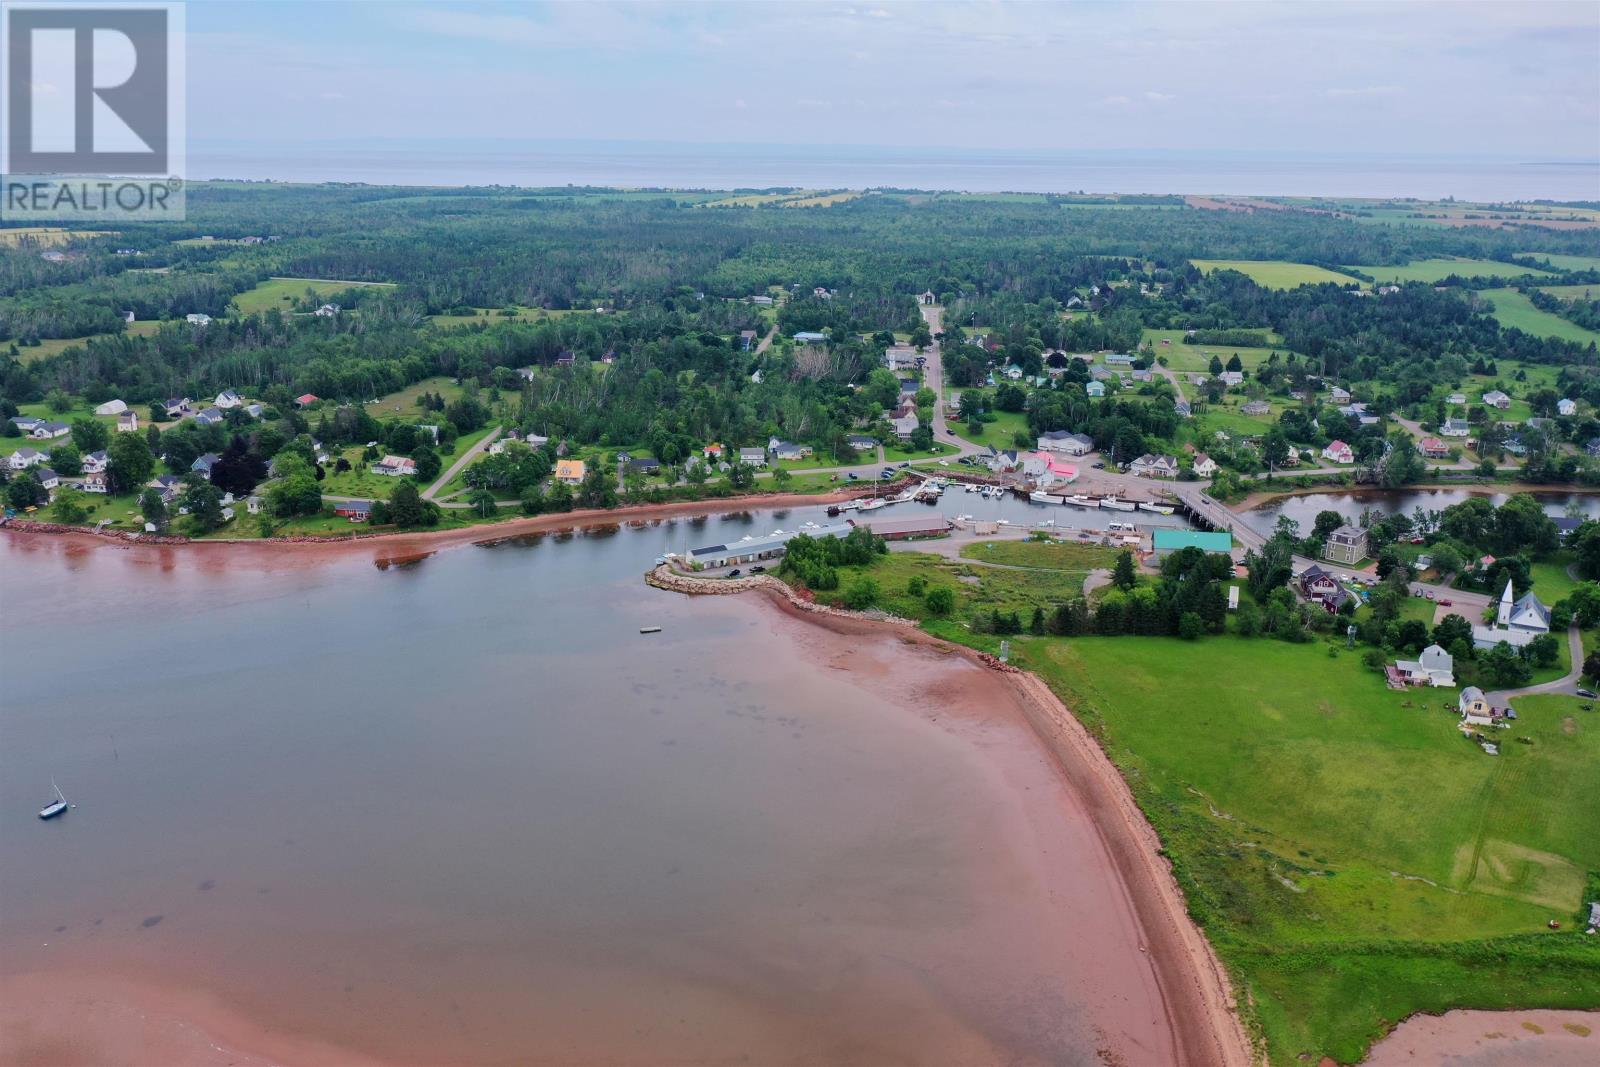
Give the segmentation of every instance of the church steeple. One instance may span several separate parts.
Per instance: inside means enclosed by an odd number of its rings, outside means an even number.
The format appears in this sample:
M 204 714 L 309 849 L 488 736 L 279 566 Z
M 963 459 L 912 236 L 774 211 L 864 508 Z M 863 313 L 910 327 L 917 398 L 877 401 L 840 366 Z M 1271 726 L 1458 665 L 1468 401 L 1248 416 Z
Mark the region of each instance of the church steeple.
M 1509 626 L 1513 607 L 1513 586 L 1512 581 L 1509 577 L 1499 602 L 1497 624 L 1501 627 Z

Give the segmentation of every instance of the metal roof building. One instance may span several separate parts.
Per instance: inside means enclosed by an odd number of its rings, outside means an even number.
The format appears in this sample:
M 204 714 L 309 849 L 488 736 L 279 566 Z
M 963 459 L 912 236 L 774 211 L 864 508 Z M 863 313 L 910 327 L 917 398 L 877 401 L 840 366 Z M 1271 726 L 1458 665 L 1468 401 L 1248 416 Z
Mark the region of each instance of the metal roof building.
M 1209 553 L 1230 553 L 1233 546 L 1232 535 L 1227 532 L 1208 532 L 1172 529 L 1155 529 L 1153 536 L 1153 544 L 1155 552 L 1160 555 L 1190 547 L 1194 547 Z
M 819 526 L 814 526 L 792 531 L 776 531 L 770 535 L 746 537 L 731 543 L 708 546 L 691 550 L 689 556 L 690 561 L 703 567 L 723 567 L 772 558 L 782 554 L 788 541 L 801 534 L 817 537 L 837 536 L 844 537 L 853 528 L 848 522 Z

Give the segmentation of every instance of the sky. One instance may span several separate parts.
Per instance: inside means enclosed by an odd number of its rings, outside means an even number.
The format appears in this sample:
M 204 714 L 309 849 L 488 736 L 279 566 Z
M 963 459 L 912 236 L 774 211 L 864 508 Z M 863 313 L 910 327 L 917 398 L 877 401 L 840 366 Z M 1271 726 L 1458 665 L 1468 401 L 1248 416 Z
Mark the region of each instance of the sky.
M 191 0 L 187 7 L 189 149 L 228 139 L 290 144 L 373 139 L 563 139 L 807 145 L 929 146 L 1044 151 L 1120 150 L 1442 154 L 1549 160 L 1600 158 L 1600 3 L 943 3 L 569 3 L 315 2 Z

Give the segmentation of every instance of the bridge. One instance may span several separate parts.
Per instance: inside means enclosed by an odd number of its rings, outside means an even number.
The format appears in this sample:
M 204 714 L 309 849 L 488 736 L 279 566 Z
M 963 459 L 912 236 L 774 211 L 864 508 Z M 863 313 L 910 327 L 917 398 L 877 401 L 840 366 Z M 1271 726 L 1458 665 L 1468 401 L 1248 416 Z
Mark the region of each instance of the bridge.
M 1268 539 L 1244 522 L 1235 512 L 1198 489 L 1199 488 L 1164 487 L 1172 498 L 1187 509 L 1191 520 L 1197 525 L 1215 530 L 1231 532 L 1236 543 L 1243 549 L 1259 551 Z

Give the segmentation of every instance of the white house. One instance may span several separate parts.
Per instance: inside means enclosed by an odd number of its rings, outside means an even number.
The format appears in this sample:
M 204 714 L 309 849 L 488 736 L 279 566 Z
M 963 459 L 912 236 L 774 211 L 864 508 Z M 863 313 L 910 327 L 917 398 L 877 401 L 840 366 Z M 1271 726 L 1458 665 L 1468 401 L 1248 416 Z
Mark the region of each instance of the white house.
M 209 315 L 201 313 L 191 313 L 186 316 L 186 321 L 190 324 L 202 326 L 208 325 L 212 320 Z
M 905 415 L 891 419 L 890 423 L 897 438 L 903 441 L 909 439 L 911 435 L 920 425 L 919 418 L 913 411 Z
M 1453 668 L 1453 657 L 1438 644 L 1431 644 L 1420 653 L 1418 661 L 1398 660 L 1395 667 L 1412 684 L 1424 684 L 1436 687 L 1454 687 Z
M 886 349 L 884 359 L 887 368 L 893 371 L 913 369 L 919 365 L 919 360 L 925 360 L 925 357 L 921 357 L 913 346 L 897 344 Z
M 766 450 L 762 448 L 738 448 L 738 462 L 744 465 L 758 468 L 765 467 L 767 463 L 767 457 Z
M 1332 402 L 1340 405 L 1349 403 L 1351 399 L 1351 395 L 1348 391 L 1341 387 L 1335 385 L 1330 387 L 1329 395 Z
M 205 426 L 217 424 L 224 421 L 224 417 L 221 411 L 215 407 L 209 407 L 195 416 L 195 421 L 200 425 Z
M 37 424 L 29 436 L 35 439 L 43 440 L 60 438 L 66 436 L 70 433 L 70 428 L 67 423 L 47 421 Z
M 108 482 L 107 475 L 102 472 L 86 472 L 80 483 L 80 488 L 86 493 L 104 494 L 108 493 Z
M 318 317 L 323 317 L 328 318 L 335 317 L 339 314 L 341 309 L 338 304 L 331 303 L 327 303 L 318 307 L 313 314 Z
M 198 473 L 209 478 L 213 466 L 220 460 L 220 455 L 213 453 L 205 453 L 194 460 L 190 467 L 191 472 Z
M 1219 468 L 1216 462 L 1204 453 L 1196 453 L 1193 459 L 1192 467 L 1194 472 L 1198 477 L 1207 478 L 1214 476 Z
M 1558 416 L 1571 416 L 1576 414 L 1577 407 L 1576 402 L 1570 399 L 1564 398 L 1557 401 Z
M 1455 392 L 1450 394 L 1445 398 L 1448 404 L 1459 406 L 1467 404 L 1467 398 L 1465 394 L 1460 392 Z
M 1042 451 L 1056 452 L 1074 456 L 1082 456 L 1094 450 L 1093 439 L 1081 433 L 1072 433 L 1065 431 L 1051 431 L 1040 435 L 1037 440 L 1037 448 Z
M 1469 436 L 1470 428 L 1466 420 L 1452 417 L 1446 419 L 1439 429 L 1439 434 L 1444 437 L 1461 438 Z
M 242 398 L 235 392 L 231 390 L 225 390 L 216 396 L 214 403 L 217 408 L 225 410 L 240 407 L 243 403 Z
M 1354 462 L 1354 457 L 1352 447 L 1341 440 L 1334 440 L 1321 451 L 1321 457 L 1335 463 L 1346 464 Z
M 1225 371 L 1216 376 L 1227 385 L 1231 387 L 1241 385 L 1244 380 L 1244 376 L 1242 372 L 1238 371 Z
M 139 425 L 138 414 L 130 410 L 118 414 L 116 428 L 117 432 L 137 432 Z
M 44 463 L 46 457 L 44 453 L 30 448 L 21 448 L 11 454 L 7 459 L 7 466 L 14 471 L 21 471 Z
M 1096 380 L 1092 380 L 1085 384 L 1085 390 L 1088 396 L 1092 398 L 1099 398 L 1104 396 L 1105 392 L 1105 386 L 1103 382 Z
M 415 460 L 408 457 L 385 455 L 380 461 L 370 467 L 371 473 L 386 476 L 399 477 L 416 474 Z
M 58 487 L 60 483 L 59 475 L 52 468 L 41 466 L 35 470 L 35 476 L 45 490 L 52 490 Z
M 107 469 L 108 463 L 107 453 L 104 449 L 87 454 L 81 458 L 83 473 L 102 473 Z
M 1146 453 L 1130 463 L 1128 469 L 1130 473 L 1136 476 L 1167 478 L 1176 478 L 1179 469 L 1177 460 L 1171 456 L 1150 454 Z
M 1509 408 L 1511 399 L 1505 392 L 1498 390 L 1492 390 L 1483 394 L 1482 400 L 1487 405 L 1503 410 Z
M 811 455 L 813 451 L 811 447 L 783 440 L 773 436 L 768 443 L 768 450 L 777 460 L 797 460 L 805 458 Z
M 94 413 L 100 416 L 107 416 L 120 414 L 127 411 L 127 405 L 122 399 L 113 399 L 102 404 L 96 407 Z

